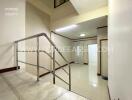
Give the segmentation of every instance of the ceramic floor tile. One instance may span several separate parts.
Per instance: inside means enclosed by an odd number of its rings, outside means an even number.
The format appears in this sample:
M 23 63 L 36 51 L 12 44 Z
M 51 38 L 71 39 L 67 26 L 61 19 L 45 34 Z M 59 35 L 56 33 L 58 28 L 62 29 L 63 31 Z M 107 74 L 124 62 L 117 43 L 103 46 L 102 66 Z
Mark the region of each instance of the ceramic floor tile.
M 58 100 L 89 100 L 85 98 L 76 94 L 71 92 L 68 92 L 66 93 L 57 99 Z
M 109 100 L 107 85 L 108 84 L 106 80 L 104 80 L 99 76 L 97 76 L 97 65 L 95 64 L 84 65 L 78 64 L 71 64 L 71 71 L 72 87 L 72 91 L 73 91 L 83 96 L 91 99 L 92 100 Z M 56 71 L 56 74 L 63 78 L 66 81 L 68 81 L 68 77 L 61 69 Z M 68 89 L 68 86 L 58 79 L 56 77 L 56 85 L 60 86 L 66 89 Z M 52 79 L 50 79 L 51 75 L 48 75 L 44 77 L 41 77 L 45 80 L 53 82 L 52 81 Z M 68 70 L 68 67 L 65 67 L 66 70 Z
M 52 81 L 53 77 L 51 74 L 45 76 L 41 78 L 39 82 L 36 82 L 36 77 L 29 74 L 23 71 L 15 71 L 7 73 L 0 75 L 0 100 L 86 100 L 87 97 L 88 98 L 90 98 L 87 100 L 109 100 L 108 95 L 107 85 L 107 81 L 103 80 L 102 78 L 97 76 L 96 67 L 94 64 L 88 65 L 90 66 L 86 65 L 73 64 L 71 65 L 71 69 L 72 75 L 71 73 L 72 85 L 72 91 L 73 91 L 85 97 L 86 97 L 86 99 L 73 93 L 71 93 L 64 89 L 68 89 L 68 86 L 58 79 L 56 78 L 56 86 L 52 84 L 53 80 Z M 66 81 L 68 81 L 68 77 L 64 72 L 62 69 L 56 71 L 56 74 L 63 78 Z M 65 67 L 66 70 L 68 70 L 68 67 Z M 62 87 L 64 88 L 60 88 L 60 86 Z
M 36 82 L 36 77 L 31 76 L 26 73 L 25 72 L 21 73 L 18 71 L 13 71 L 15 72 L 6 73 L 2 75 L 1 74 L 0 81 L 0 85 L 7 85 L 7 86 L 0 89 L 0 91 L 3 93 L 0 93 L 0 98 L 6 98 L 1 100 L 9 100 L 11 98 L 13 98 L 13 99 L 10 100 L 53 100 L 67 92 L 68 91 L 60 87 L 54 85 L 49 82 L 46 82 L 42 81 Z M 8 87 L 9 89 L 6 88 Z M 14 98 L 12 97 L 14 96 Z M 5 83 L 2 83 L 3 82 Z M 7 91 L 4 91 L 5 90 Z

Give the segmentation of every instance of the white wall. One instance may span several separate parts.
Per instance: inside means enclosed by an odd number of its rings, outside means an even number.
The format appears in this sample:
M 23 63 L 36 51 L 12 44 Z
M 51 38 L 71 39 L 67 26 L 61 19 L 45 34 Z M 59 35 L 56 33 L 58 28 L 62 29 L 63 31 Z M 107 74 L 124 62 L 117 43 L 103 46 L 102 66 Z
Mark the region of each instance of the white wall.
M 87 63 L 85 64 L 89 63 L 88 54 L 88 45 L 93 44 L 97 44 L 97 39 L 95 38 L 91 39 L 88 39 L 84 41 L 82 41 L 74 42 L 74 47 L 77 51 L 77 46 L 80 46 L 80 54 L 81 55 L 77 56 L 77 52 L 75 51 L 74 50 L 73 58 L 76 63 L 81 63 L 82 64 Z
M 11 67 L 14 67 L 15 66 L 14 59 L 15 59 L 14 54 L 14 48 L 13 43 L 14 41 L 25 37 L 25 0 L 0 0 L 0 69 Z M 22 57 L 23 61 L 24 59 L 24 54 Z M 20 47 L 23 48 L 24 48 L 24 44 L 23 46 Z
M 83 60 L 84 56 L 83 58 L 84 55 L 83 54 L 84 49 L 83 51 L 84 45 L 84 41 L 77 41 L 79 42 L 74 42 L 74 48 L 73 46 L 74 50 L 74 62 L 76 63 L 83 64 L 84 62 L 83 63 L 84 58 Z
M 121 99 L 119 100 L 131 100 L 132 98 L 132 77 L 131 79 L 132 73 L 132 46 L 131 48 L 132 42 L 132 4 L 132 0 L 109 0 L 109 12 L 110 10 L 109 19 L 109 29 L 108 36 L 109 42 L 108 40 L 109 50 L 109 86 L 112 99 L 113 100 L 119 98 Z

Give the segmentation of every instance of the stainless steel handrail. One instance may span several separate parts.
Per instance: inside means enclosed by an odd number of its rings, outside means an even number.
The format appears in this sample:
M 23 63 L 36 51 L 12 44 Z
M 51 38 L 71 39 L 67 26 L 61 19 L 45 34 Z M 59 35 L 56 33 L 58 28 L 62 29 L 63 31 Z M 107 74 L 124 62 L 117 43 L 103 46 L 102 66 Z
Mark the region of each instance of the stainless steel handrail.
M 52 59 L 54 58 L 50 55 L 50 54 L 43 50 L 40 50 L 40 52 L 42 52 L 46 54 Z M 55 60 L 55 62 L 60 68 L 61 66 L 57 60 Z M 62 67 L 61 69 L 67 74 L 69 75 L 69 73 Z
M 52 40 L 48 37 L 46 33 L 42 33 L 35 35 L 27 37 L 28 38 L 25 38 L 15 41 L 16 47 L 16 64 L 18 67 L 18 51 L 19 53 L 18 48 L 18 43 L 23 41 L 35 38 L 37 38 L 37 79 L 39 82 L 39 66 L 40 68 L 39 61 L 39 37 L 41 36 L 45 36 L 46 38 L 54 48 L 65 61 L 67 64 L 69 68 L 69 73 L 67 71 L 63 69 L 67 74 L 69 74 L 69 84 L 68 83 L 70 92 L 71 90 L 71 70 L 70 63 L 68 61 L 59 50 Z M 59 78 L 61 77 L 56 76 L 55 71 L 55 61 L 56 63 L 55 58 L 55 54 L 54 53 L 56 52 L 53 52 L 53 72 L 54 80 L 53 78 L 55 84 L 55 76 Z M 65 83 L 67 83 L 66 81 Z
M 37 66 L 37 65 L 26 62 L 18 60 L 18 62 L 22 63 L 33 66 Z M 39 66 L 39 67 L 44 69 L 50 72 L 51 72 L 51 70 L 43 66 Z
M 47 51 L 43 50 L 39 50 L 40 54 L 42 52 L 49 56 L 53 61 L 53 58 Z M 29 51 L 25 51 L 23 50 L 21 51 L 17 51 L 20 52 L 38 52 L 35 50 Z M 70 74 L 62 67 L 61 69 L 68 75 Z M 61 66 L 57 60 L 55 60 L 55 62 L 60 68 Z
M 45 34 L 44 35 L 48 40 L 55 48 L 57 51 L 61 56 L 67 63 L 68 65 L 69 63 L 63 55 L 59 50 L 52 40 Z
M 15 43 L 21 42 L 27 40 L 31 39 L 42 36 L 45 36 L 48 40 L 55 48 L 57 51 L 66 62 L 69 63 L 63 55 L 56 46 L 53 42 L 46 34 L 47 33 L 42 33 L 35 35 L 27 37 L 28 38 L 25 38 L 15 41 Z
M 22 63 L 33 66 L 37 66 L 37 65 L 29 63 L 22 61 L 17 61 L 21 63 Z M 46 68 L 43 66 L 39 66 L 39 67 L 44 69 L 53 74 L 53 71 L 49 70 L 51 69 Z M 62 79 L 62 78 L 55 74 L 56 77 L 61 80 L 68 85 L 69 85 L 69 83 Z
M 27 40 L 31 39 L 42 36 L 46 33 L 41 33 L 39 34 L 33 35 L 26 38 L 21 39 L 14 42 L 16 43 Z

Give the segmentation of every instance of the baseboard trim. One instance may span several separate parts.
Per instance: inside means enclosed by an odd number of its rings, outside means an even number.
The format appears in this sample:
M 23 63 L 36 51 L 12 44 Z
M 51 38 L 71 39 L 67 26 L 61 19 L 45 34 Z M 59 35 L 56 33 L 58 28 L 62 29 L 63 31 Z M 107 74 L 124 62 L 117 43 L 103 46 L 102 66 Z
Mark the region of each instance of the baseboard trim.
M 4 73 L 12 71 L 19 69 L 20 69 L 20 66 L 16 67 L 14 67 L 2 69 L 0 69 L 0 73 Z
M 113 100 L 111 98 L 109 86 L 107 86 L 108 90 L 109 100 Z
M 103 78 L 101 79 L 108 80 L 108 77 L 104 76 L 101 77 Z
M 64 64 L 66 65 L 63 65 L 55 69 L 56 70 L 58 70 L 62 68 L 63 67 L 67 66 L 69 64 Z M 46 72 L 46 73 L 40 75 L 39 77 L 42 77 L 48 74 L 50 74 L 50 72 Z M 73 61 L 69 63 L 71 64 L 75 62 L 73 62 Z
M 88 63 L 84 63 L 84 65 L 88 65 Z
M 97 73 L 97 76 L 101 76 L 101 74 L 99 73 Z

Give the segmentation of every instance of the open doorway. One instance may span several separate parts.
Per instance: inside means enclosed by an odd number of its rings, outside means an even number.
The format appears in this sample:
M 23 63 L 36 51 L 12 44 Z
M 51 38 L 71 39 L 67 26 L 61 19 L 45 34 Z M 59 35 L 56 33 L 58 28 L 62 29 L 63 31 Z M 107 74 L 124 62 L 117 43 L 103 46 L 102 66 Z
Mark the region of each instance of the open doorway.
M 92 86 L 95 87 L 97 87 L 98 82 L 97 71 L 97 53 L 98 47 L 97 49 L 97 44 L 92 44 L 88 45 L 88 62 L 89 62 L 88 66 L 89 80 L 90 81 Z
M 88 56 L 90 66 L 92 64 L 93 64 L 97 66 L 97 44 L 90 44 L 92 45 L 88 45 Z M 97 67 L 96 66 L 96 68 L 97 68 Z
M 101 39 L 100 42 L 100 72 L 103 79 L 108 80 L 108 40 L 106 39 Z

